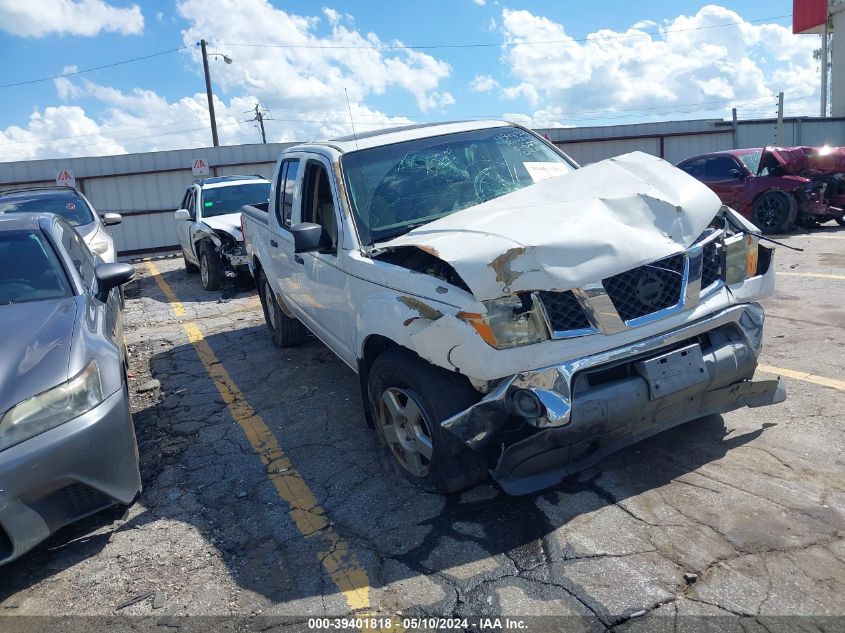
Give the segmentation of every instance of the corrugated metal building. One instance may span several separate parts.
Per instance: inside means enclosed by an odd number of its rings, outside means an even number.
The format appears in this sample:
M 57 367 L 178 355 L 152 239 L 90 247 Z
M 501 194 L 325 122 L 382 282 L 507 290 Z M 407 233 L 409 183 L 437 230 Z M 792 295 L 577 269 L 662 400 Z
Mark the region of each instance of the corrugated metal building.
M 632 151 L 641 151 L 665 158 L 669 162 L 676 163 L 690 156 L 727 149 L 766 146 L 774 143 L 776 121 L 772 119 L 739 121 L 735 128 L 731 121 L 713 119 L 592 127 L 546 129 L 539 130 L 581 164 L 587 164 Z M 845 118 L 786 118 L 784 122 L 781 145 L 788 146 L 806 145 L 815 146 L 827 145 L 838 146 L 845 145 Z
M 188 185 L 198 178 L 191 172 L 195 158 L 203 158 L 211 167 L 211 175 L 256 174 L 271 178 L 277 157 L 290 143 L 275 144 L 254 144 L 109 156 L 0 163 L 0 191 L 16 187 L 27 188 L 54 184 L 57 172 L 64 169 L 71 170 L 76 180 L 76 186 L 87 196 L 99 213 L 116 212 L 123 215 L 124 222 L 111 228 L 120 255 L 124 258 L 173 250 L 177 243 L 173 214 L 180 202 Z
M 212 175 L 257 174 L 270 177 L 279 152 L 292 144 L 243 145 L 112 156 L 0 163 L 0 189 L 54 184 L 57 172 L 62 169 L 72 169 L 78 186 L 101 213 L 109 211 L 121 213 L 125 222 L 112 228 L 119 252 L 124 258 L 174 250 L 177 243 L 173 214 L 187 187 L 196 178 L 191 169 L 194 159 L 203 158 L 212 166 Z M 644 151 L 675 163 L 690 156 L 725 149 L 771 145 L 775 137 L 775 120 L 769 119 L 734 123 L 721 120 L 695 120 L 594 127 L 538 129 L 582 165 L 632 151 Z M 784 121 L 782 145 L 845 145 L 845 118 L 791 118 Z

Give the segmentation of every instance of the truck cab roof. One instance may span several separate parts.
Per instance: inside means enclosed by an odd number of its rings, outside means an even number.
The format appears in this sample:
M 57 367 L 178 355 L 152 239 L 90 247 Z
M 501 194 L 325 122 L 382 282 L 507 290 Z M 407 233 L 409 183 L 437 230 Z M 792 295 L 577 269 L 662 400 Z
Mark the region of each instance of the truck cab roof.
M 317 150 L 325 152 L 327 148 L 339 154 L 388 145 L 405 141 L 476 130 L 510 126 L 514 124 L 501 120 L 485 120 L 481 121 L 458 121 L 454 122 L 418 124 L 382 129 L 320 141 L 315 141 L 287 148 L 286 152 L 291 152 Z

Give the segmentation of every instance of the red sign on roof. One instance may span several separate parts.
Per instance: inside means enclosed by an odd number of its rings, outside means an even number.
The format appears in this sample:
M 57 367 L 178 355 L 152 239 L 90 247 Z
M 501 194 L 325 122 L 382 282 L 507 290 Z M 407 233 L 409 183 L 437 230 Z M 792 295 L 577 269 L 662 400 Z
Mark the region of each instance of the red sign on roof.
M 828 18 L 829 7 L 828 0 L 793 0 L 793 33 L 797 34 L 802 33 L 819 33 L 823 31 L 823 26 Z

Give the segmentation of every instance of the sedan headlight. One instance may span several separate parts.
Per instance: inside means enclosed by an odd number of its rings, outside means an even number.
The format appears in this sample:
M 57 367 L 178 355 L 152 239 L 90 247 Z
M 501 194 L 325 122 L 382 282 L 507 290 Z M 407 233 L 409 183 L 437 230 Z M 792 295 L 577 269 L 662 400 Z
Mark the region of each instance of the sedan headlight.
M 471 325 L 487 343 L 496 348 L 504 349 L 534 343 L 548 339 L 548 333 L 542 318 L 534 305 L 530 293 L 521 295 L 513 295 L 483 302 L 486 309 L 486 314 L 459 312 L 457 316 Z
M 103 398 L 98 366 L 92 359 L 81 372 L 66 382 L 21 402 L 8 411 L 0 420 L 0 451 L 58 426 L 89 411 L 102 402 Z

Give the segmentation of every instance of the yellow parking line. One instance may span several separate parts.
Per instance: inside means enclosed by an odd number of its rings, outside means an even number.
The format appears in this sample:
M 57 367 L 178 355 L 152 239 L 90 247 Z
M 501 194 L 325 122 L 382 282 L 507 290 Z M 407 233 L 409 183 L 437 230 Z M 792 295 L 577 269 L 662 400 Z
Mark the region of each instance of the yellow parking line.
M 325 510 L 321 507 L 313 493 L 280 446 L 272 431 L 250 405 L 243 394 L 216 356 L 195 322 L 182 321 L 183 328 L 235 421 L 241 426 L 247 439 L 267 470 L 268 476 L 280 497 L 289 507 L 289 513 L 297 528 L 305 537 L 318 539 L 323 547 L 319 555 L 321 563 L 345 598 L 350 610 L 357 611 L 370 608 L 370 582 L 366 571 L 351 551 L 349 546 L 337 532 L 330 527 Z M 184 308 L 153 262 L 147 261 L 146 265 L 159 287 L 168 299 L 175 315 L 184 316 Z
M 786 272 L 777 272 L 777 275 L 784 276 L 811 278 L 831 279 L 840 280 L 845 280 L 845 275 L 828 274 L 820 273 L 808 273 Z
M 757 369 L 765 373 L 782 376 L 833 388 L 840 390 L 845 391 L 845 381 L 820 376 L 809 373 L 765 365 L 758 365 Z

